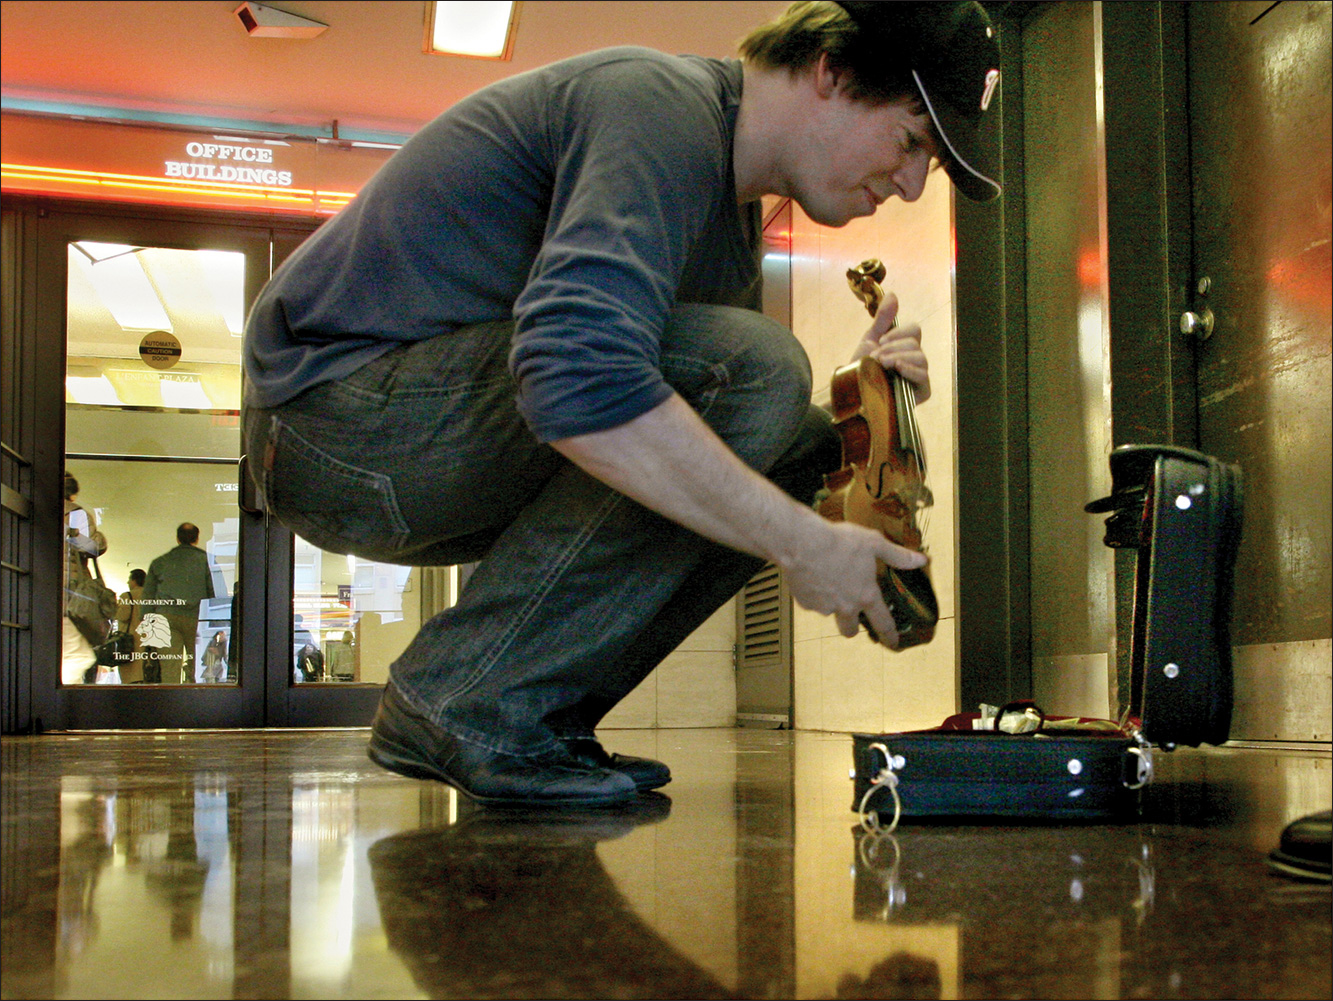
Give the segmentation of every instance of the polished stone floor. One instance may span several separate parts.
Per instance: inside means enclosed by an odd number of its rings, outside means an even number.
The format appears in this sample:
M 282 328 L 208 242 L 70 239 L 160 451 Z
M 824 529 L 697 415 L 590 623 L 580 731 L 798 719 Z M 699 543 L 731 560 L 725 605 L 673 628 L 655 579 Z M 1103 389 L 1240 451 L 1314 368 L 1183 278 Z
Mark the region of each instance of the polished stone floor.
M 846 734 L 736 730 L 621 731 L 603 734 L 608 748 L 666 759 L 676 781 L 628 809 L 584 815 L 477 812 L 446 788 L 385 774 L 364 758 L 365 730 L 52 735 L 3 739 L 3 942 L 0 978 L 4 998 L 1317 998 L 1330 996 L 1330 892 L 1272 874 L 1262 862 L 1287 820 L 1331 805 L 1328 752 L 1231 748 L 1158 754 L 1158 775 L 1140 822 L 1094 826 L 911 826 L 889 838 L 864 835 L 850 810 L 851 740 Z

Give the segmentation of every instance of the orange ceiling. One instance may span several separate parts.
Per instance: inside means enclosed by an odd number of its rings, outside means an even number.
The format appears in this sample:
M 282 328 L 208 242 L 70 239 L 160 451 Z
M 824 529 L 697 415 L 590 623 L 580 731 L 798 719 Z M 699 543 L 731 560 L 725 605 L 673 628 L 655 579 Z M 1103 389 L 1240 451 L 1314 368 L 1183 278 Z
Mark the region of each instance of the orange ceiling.
M 369 130 L 409 134 L 455 101 L 492 81 L 569 55 L 611 45 L 638 44 L 669 51 L 721 56 L 734 54 L 734 41 L 749 28 L 785 8 L 784 0 L 645 2 L 524 0 L 511 61 L 502 63 L 422 53 L 425 3 L 412 0 L 281 2 L 270 5 L 326 23 L 330 29 L 309 41 L 248 37 L 234 15 L 234 0 L 167 0 L 163 2 L 64 2 L 5 0 L 0 6 L 0 87 L 8 107 L 16 100 L 56 102 L 287 125 L 326 126 L 336 119 L 343 131 Z

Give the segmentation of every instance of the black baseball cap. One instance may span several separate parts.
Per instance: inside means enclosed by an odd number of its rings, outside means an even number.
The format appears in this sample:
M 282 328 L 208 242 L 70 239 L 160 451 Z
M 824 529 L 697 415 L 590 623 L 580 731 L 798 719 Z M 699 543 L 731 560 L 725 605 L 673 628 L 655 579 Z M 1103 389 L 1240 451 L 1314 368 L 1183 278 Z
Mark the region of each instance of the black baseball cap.
M 904 0 L 864 0 L 838 3 L 874 44 L 881 45 L 886 59 L 909 66 L 922 99 L 947 150 L 946 169 L 957 188 L 972 201 L 988 201 L 1001 194 L 993 142 L 983 129 L 1000 82 L 1000 53 L 996 30 L 979 2 L 908 2 Z

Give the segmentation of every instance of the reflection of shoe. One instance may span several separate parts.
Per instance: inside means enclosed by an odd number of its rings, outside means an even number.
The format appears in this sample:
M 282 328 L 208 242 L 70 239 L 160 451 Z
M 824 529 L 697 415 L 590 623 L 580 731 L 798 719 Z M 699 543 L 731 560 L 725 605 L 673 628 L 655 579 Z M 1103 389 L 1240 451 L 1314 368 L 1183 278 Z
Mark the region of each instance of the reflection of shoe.
M 597 843 L 626 833 L 639 822 L 645 805 L 653 816 L 670 805 L 665 795 L 646 793 L 626 805 L 579 812 L 475 810 L 455 825 L 397 833 L 371 844 L 367 856 L 387 947 L 403 962 L 424 997 L 534 999 L 561 998 L 724 998 L 737 996 L 696 966 L 640 916 L 605 867 Z
M 661 822 L 670 815 L 671 799 L 662 793 L 647 791 L 627 802 L 601 806 L 589 806 L 576 811 L 559 811 L 513 807 L 498 809 L 481 808 L 460 818 L 449 830 L 457 837 L 465 837 L 479 843 L 499 845 L 511 844 L 540 845 L 569 844 L 582 841 L 600 842 L 621 838 L 636 828 Z
M 671 774 L 668 765 L 652 759 L 607 752 L 597 739 L 589 737 L 564 737 L 562 742 L 569 753 L 584 765 L 591 768 L 601 768 L 619 772 L 631 778 L 639 790 L 652 790 L 671 782 Z
M 1333 811 L 1325 811 L 1294 820 L 1282 833 L 1279 845 L 1268 857 L 1268 864 L 1277 871 L 1296 878 L 1329 882 L 1333 852 Z
M 369 758 L 388 770 L 415 778 L 445 782 L 481 804 L 500 806 L 554 806 L 567 807 L 600 806 L 630 800 L 639 790 L 628 776 L 602 768 L 589 767 L 558 748 L 540 755 L 522 756 L 498 753 L 452 736 L 417 712 L 389 684 L 374 719 L 368 752 Z

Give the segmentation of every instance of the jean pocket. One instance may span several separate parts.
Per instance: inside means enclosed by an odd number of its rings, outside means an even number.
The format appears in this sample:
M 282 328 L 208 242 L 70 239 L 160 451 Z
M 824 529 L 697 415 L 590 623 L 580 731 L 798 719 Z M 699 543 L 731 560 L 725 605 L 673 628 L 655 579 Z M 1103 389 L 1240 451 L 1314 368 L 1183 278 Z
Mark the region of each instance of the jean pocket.
M 409 535 L 409 528 L 401 512 L 390 476 L 351 465 L 311 443 L 291 426 L 275 418 L 270 431 L 274 452 L 272 466 L 266 477 L 266 492 L 272 512 L 293 532 L 322 549 L 339 553 L 350 553 L 383 559 L 405 548 Z

